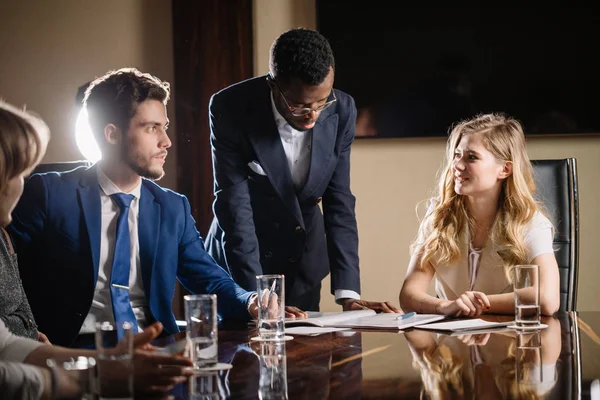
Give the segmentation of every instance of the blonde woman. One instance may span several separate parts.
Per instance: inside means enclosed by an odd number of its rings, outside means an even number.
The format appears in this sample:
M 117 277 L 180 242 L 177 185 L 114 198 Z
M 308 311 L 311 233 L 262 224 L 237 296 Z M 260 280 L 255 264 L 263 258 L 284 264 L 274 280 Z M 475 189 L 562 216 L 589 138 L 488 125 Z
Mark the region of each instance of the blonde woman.
M 440 175 L 438 194 L 432 201 L 420 226 L 417 239 L 412 247 L 412 255 L 405 280 L 400 293 L 400 301 L 402 310 L 458 316 L 477 316 L 486 313 L 514 314 L 514 298 L 511 280 L 511 267 L 518 264 L 539 264 L 540 308 L 543 315 L 551 315 L 559 309 L 559 273 L 552 246 L 553 228 L 534 199 L 535 188 L 530 161 L 527 154 L 522 126 L 515 119 L 499 114 L 486 114 L 458 123 L 452 130 L 447 145 L 447 161 Z M 427 288 L 434 278 L 437 297 L 428 295 Z

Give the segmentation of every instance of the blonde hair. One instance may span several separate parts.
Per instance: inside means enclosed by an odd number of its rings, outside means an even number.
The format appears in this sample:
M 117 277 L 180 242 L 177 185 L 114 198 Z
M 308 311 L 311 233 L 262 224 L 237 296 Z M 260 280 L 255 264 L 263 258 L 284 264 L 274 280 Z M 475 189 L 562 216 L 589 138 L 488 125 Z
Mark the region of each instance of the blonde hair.
M 48 127 L 42 119 L 30 112 L 20 109 L 0 100 L 0 192 L 4 191 L 8 182 L 15 177 L 34 168 L 41 160 L 45 152 L 50 133 Z
M 439 263 L 453 264 L 462 257 L 459 241 L 465 230 L 474 228 L 475 222 L 467 211 L 465 196 L 458 195 L 454 189 L 454 179 L 453 162 L 455 150 L 463 137 L 476 134 L 481 137 L 485 148 L 500 162 L 512 161 L 512 173 L 503 182 L 498 204 L 498 211 L 490 233 L 493 243 L 500 248 L 499 254 L 504 262 L 506 274 L 510 281 L 510 269 L 513 265 L 527 263 L 527 251 L 524 241 L 523 231 L 526 225 L 541 208 L 534 198 L 535 188 L 531 163 L 527 154 L 523 130 L 521 124 L 516 120 L 501 114 L 492 113 L 477 116 L 471 119 L 460 122 L 453 127 L 447 144 L 445 165 L 440 172 L 437 195 L 424 218 L 419 229 L 419 235 L 412 249 L 421 253 L 421 266 L 435 259 Z

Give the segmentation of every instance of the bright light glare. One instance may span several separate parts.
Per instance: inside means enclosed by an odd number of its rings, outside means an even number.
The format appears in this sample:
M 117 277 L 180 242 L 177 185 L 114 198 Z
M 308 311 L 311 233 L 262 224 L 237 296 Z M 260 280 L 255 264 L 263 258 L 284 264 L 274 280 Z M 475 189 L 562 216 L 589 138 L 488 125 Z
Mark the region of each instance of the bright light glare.
M 76 121 L 75 136 L 77 146 L 79 150 L 86 159 L 93 163 L 98 162 L 101 158 L 101 153 L 92 132 L 88 122 L 88 115 L 85 107 L 80 111 Z

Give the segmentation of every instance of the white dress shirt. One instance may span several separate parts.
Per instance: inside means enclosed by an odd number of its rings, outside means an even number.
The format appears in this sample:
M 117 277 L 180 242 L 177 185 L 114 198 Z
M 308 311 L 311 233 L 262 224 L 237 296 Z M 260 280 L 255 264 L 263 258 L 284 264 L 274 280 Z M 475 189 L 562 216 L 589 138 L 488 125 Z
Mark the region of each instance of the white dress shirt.
M 312 138 L 313 130 L 301 131 L 294 129 L 277 110 L 273 97 L 271 92 L 271 104 L 277 128 L 279 132 L 286 157 L 291 173 L 295 188 L 298 192 L 302 189 L 306 181 L 310 168 L 312 149 Z M 360 299 L 360 295 L 356 292 L 352 290 L 340 289 L 335 289 L 335 298 L 337 303 L 346 298 L 356 299 Z
M 110 195 L 123 192 L 104 174 L 99 166 L 97 172 L 98 182 L 100 187 L 101 213 L 100 251 L 98 277 L 91 308 L 82 326 L 80 333 L 90 333 L 95 331 L 95 322 L 109 321 L 114 322 L 110 290 L 110 279 L 114 252 L 117 220 L 121 209 L 112 199 Z M 134 189 L 128 193 L 134 196 L 129 209 L 128 223 L 130 234 L 130 242 L 131 256 L 129 282 L 129 288 L 130 302 L 140 330 L 144 328 L 147 324 L 148 303 L 143 288 L 140 265 L 138 234 L 139 202 L 141 191 L 141 181 Z
M 298 191 L 302 189 L 306 181 L 309 172 L 311 153 L 312 129 L 305 131 L 300 131 L 293 128 L 281 115 L 276 107 L 271 93 L 271 102 L 274 116 L 291 173 L 295 188 Z

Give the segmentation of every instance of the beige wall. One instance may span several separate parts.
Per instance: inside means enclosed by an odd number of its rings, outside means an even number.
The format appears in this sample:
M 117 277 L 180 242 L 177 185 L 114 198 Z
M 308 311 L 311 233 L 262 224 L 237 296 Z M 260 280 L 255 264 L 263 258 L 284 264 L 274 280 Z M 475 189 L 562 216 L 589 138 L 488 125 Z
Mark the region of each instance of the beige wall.
M 418 223 L 414 207 L 430 195 L 435 182 L 435 176 L 442 161 L 445 139 L 382 139 L 378 140 L 358 139 L 353 146 L 351 164 L 351 179 L 352 189 L 357 199 L 357 213 L 360 242 L 361 275 L 363 298 L 378 300 L 391 300 L 398 305 L 398 293 L 401 286 L 409 258 L 409 244 L 416 234 Z M 600 264 L 597 257 L 600 253 L 596 241 L 597 226 L 600 226 L 600 209 L 596 203 L 600 190 L 596 185 L 600 163 L 600 136 L 569 138 L 533 138 L 528 141 L 529 153 L 532 159 L 574 157 L 578 159 L 579 175 L 581 228 L 580 233 L 580 264 L 578 310 L 600 310 L 600 300 L 596 294 L 597 284 L 600 280 Z M 257 75 L 268 71 L 268 53 L 272 41 L 285 30 L 296 27 L 316 28 L 314 0 L 254 0 L 255 36 L 255 71 Z M 329 280 L 325 279 L 323 287 L 321 306 L 326 311 L 339 309 L 329 292 Z
M 173 82 L 173 61 L 170 2 L 161 0 L 106 0 L 99 2 L 68 0 L 32 0 L 12 1 L 2 0 L 2 12 L 0 19 L 0 96 L 15 104 L 24 104 L 44 117 L 52 129 L 53 135 L 45 161 L 63 161 L 81 158 L 73 140 L 74 111 L 74 96 L 80 85 L 110 69 L 126 66 L 133 66 Z M 414 206 L 429 195 L 443 152 L 444 139 L 415 140 L 411 139 L 359 140 L 354 143 L 352 157 L 352 188 L 357 198 L 357 212 L 359 227 L 363 293 L 365 298 L 393 300 L 397 305 L 397 296 L 409 259 L 408 246 L 418 228 Z M 596 226 L 600 225 L 600 209 L 594 204 L 600 192 L 595 183 L 600 165 L 600 137 L 575 138 L 536 138 L 530 140 L 529 149 L 532 158 L 553 158 L 576 157 L 579 163 L 581 231 L 579 310 L 600 310 L 600 301 L 595 294 L 596 284 L 600 280 L 595 239 Z M 255 73 L 262 74 L 268 70 L 268 54 L 271 43 L 282 32 L 293 27 L 316 28 L 314 0 L 254 0 Z M 176 152 L 171 150 L 166 167 L 167 175 L 162 184 L 175 188 Z M 322 308 L 326 310 L 337 309 L 328 293 L 329 281 L 324 281 Z M 172 99 L 169 108 L 170 118 L 174 120 Z M 172 124 L 171 136 L 177 135 L 176 128 Z
M 0 97 L 13 104 L 24 105 L 41 115 L 48 123 L 52 132 L 52 137 L 44 162 L 52 162 L 82 159 L 74 141 L 75 97 L 78 87 L 112 69 L 123 67 L 136 67 L 142 71 L 154 74 L 164 80 L 173 82 L 173 60 L 171 18 L 171 2 L 164 0 L 114 0 L 92 1 L 66 0 L 0 0 L 2 4 L 0 18 Z M 171 151 L 166 164 L 167 175 L 160 184 L 174 188 L 176 180 L 176 151 Z M 172 100 L 168 108 L 171 120 L 174 120 Z M 170 130 L 172 137 L 177 131 L 172 123 Z

